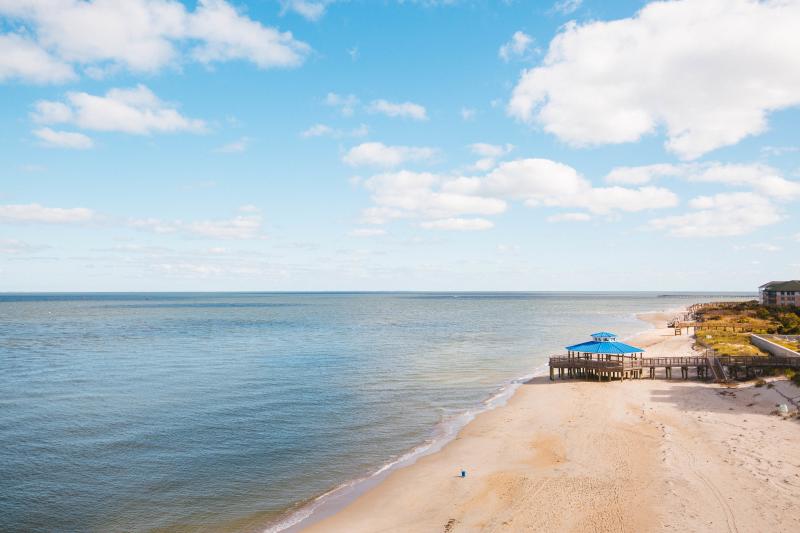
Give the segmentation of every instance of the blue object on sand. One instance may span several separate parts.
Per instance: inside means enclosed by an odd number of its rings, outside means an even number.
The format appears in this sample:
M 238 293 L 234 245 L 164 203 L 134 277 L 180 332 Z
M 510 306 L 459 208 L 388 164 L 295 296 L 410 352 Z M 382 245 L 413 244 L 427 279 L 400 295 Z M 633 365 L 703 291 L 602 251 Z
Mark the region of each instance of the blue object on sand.
M 459 477 L 465 478 L 466 476 L 466 471 L 464 470 L 461 471 L 461 476 Z

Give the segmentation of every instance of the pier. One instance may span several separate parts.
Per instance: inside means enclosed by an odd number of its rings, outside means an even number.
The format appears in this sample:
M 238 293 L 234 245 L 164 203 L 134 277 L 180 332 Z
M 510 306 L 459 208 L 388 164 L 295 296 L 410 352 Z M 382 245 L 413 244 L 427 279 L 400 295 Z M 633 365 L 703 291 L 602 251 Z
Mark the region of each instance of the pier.
M 689 379 L 691 374 L 700 379 L 710 379 L 717 382 L 725 382 L 735 379 L 760 375 L 767 369 L 791 368 L 800 371 L 800 357 L 750 356 L 715 356 L 711 355 L 680 357 L 660 357 L 632 359 L 627 358 L 618 360 L 597 360 L 558 355 L 549 358 L 550 380 L 575 378 L 592 380 L 633 379 L 643 378 L 646 372 L 650 379 L 663 378 L 672 379 L 674 369 L 678 371 L 681 379 Z

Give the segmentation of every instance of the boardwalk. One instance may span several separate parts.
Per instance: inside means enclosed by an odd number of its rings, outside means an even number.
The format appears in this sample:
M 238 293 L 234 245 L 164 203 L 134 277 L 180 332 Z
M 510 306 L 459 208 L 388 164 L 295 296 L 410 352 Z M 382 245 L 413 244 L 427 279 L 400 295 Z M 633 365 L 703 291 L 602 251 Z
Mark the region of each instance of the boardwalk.
M 800 370 L 800 357 L 728 356 L 716 357 L 712 355 L 704 356 L 643 358 L 638 360 L 628 359 L 617 361 L 602 361 L 563 356 L 554 356 L 549 359 L 550 379 L 554 380 L 557 374 L 559 378 L 577 378 L 601 380 L 643 378 L 646 369 L 651 380 L 663 371 L 663 376 L 668 379 L 672 378 L 673 369 L 679 369 L 682 379 L 690 378 L 690 370 L 694 369 L 695 377 L 723 382 L 740 377 L 752 377 L 761 373 L 766 369 L 789 368 Z

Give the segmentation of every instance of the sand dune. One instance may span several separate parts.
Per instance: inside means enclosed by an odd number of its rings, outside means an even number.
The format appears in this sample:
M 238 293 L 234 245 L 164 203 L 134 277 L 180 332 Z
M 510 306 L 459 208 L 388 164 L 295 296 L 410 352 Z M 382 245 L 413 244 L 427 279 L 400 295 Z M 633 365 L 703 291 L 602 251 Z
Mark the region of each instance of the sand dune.
M 507 405 L 479 416 L 443 449 L 391 474 L 387 479 L 336 514 L 308 527 L 306 531 L 323 532 L 597 531 L 712 531 L 755 532 L 800 531 L 800 422 L 770 414 L 789 397 L 800 397 L 800 390 L 783 380 L 772 388 L 747 385 L 732 389 L 693 381 L 640 380 L 605 383 L 536 379 L 521 387 Z M 654 314 L 643 317 L 661 326 L 630 341 L 647 348 L 649 355 L 691 354 L 690 337 L 675 337 L 663 327 L 666 316 Z M 457 477 L 461 468 L 469 472 L 466 478 Z

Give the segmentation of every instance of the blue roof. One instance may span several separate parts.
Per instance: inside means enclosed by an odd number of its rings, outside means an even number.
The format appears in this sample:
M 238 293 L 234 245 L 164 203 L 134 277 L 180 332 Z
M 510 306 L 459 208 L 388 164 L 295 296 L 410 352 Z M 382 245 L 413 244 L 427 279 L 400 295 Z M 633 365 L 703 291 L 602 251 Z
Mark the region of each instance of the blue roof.
M 591 334 L 591 337 L 603 337 L 605 338 L 612 337 L 616 338 L 617 336 L 616 334 L 604 331 L 600 332 L 599 332 Z
M 611 341 L 590 341 L 566 347 L 566 350 L 584 353 L 603 354 L 620 354 L 641 353 L 645 350 L 621 342 Z

